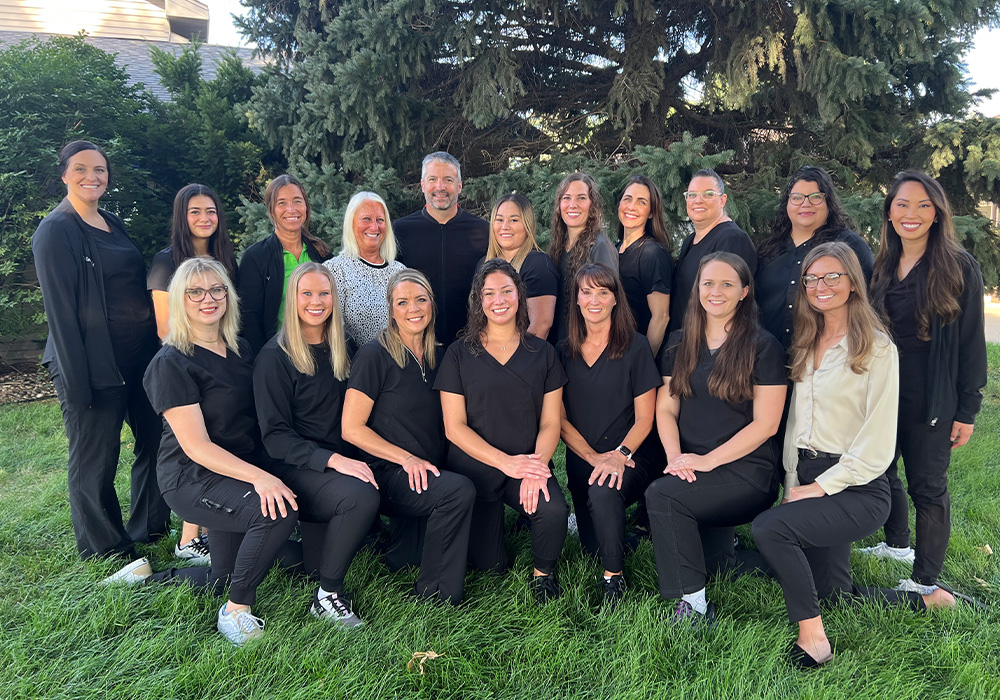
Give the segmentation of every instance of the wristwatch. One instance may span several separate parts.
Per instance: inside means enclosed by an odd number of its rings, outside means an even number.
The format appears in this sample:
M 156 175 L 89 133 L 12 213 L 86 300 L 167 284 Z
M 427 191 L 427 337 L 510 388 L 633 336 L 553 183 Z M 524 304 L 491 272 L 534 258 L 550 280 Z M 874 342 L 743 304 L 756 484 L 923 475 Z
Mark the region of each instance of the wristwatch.
M 628 459 L 630 459 L 632 455 L 632 451 L 627 447 L 623 443 L 616 448 L 616 450 Z

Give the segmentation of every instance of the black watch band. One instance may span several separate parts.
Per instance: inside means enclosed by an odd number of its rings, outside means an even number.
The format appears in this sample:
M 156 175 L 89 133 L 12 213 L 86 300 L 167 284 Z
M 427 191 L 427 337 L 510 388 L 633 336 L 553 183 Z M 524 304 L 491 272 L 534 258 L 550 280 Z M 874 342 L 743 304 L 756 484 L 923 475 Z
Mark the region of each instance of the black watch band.
M 628 447 L 622 444 L 615 449 L 620 453 L 628 459 L 630 459 L 632 455 L 632 451 Z

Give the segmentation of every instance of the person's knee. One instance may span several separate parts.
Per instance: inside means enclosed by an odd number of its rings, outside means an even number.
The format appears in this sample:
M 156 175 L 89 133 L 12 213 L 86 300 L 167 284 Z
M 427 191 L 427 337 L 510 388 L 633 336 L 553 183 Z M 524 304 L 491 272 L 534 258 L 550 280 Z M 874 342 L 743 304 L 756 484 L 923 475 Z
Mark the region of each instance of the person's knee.
M 570 510 L 566 500 L 561 492 L 550 489 L 550 498 L 547 502 L 542 494 L 539 495 L 539 499 L 536 511 L 536 517 L 543 522 L 555 522 L 564 521 L 568 518 Z
M 948 498 L 948 486 L 946 472 L 939 475 L 917 477 L 908 481 L 907 490 L 915 506 L 936 505 Z
M 759 543 L 773 541 L 781 537 L 780 533 L 785 529 L 785 524 L 775 508 L 759 514 L 751 523 L 751 531 L 755 542 Z
M 589 487 L 587 494 L 587 506 L 591 513 L 597 515 L 611 514 L 617 510 L 624 510 L 624 503 L 622 492 L 616 489 L 610 488 L 607 485 L 601 486 L 596 483 Z

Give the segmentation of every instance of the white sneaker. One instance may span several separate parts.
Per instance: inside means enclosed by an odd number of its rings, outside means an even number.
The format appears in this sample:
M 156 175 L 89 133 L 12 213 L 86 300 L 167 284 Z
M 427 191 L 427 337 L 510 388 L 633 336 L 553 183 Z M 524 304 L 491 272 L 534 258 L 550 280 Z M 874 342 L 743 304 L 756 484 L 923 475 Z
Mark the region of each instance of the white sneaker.
M 228 613 L 224 612 L 227 604 L 223 604 L 218 613 L 217 620 L 217 630 L 236 646 L 241 646 L 246 642 L 263 636 L 264 620 L 253 615 L 250 608 L 240 608 Z
M 347 600 L 341 597 L 336 593 L 331 593 L 320 598 L 318 592 L 310 607 L 310 613 L 317 618 L 324 619 L 334 625 L 346 628 L 353 628 L 361 626 L 365 623 L 357 616 L 352 611 Z
M 900 591 L 917 593 L 922 596 L 931 594 L 940 587 L 936 585 L 926 585 L 918 583 L 911 578 L 901 579 L 896 589 Z
M 101 581 L 100 585 L 104 586 L 118 584 L 133 585 L 141 583 L 154 574 L 147 558 L 144 557 L 133 561 Z
M 859 548 L 858 552 L 883 559 L 891 559 L 905 562 L 913 565 L 915 558 L 915 552 L 912 547 L 900 548 L 892 547 L 883 542 L 881 542 L 876 545 L 871 547 Z
M 185 544 L 179 544 L 175 546 L 174 554 L 177 558 L 188 561 L 195 564 L 207 566 L 211 565 L 211 556 L 207 541 L 202 536 L 197 536 Z

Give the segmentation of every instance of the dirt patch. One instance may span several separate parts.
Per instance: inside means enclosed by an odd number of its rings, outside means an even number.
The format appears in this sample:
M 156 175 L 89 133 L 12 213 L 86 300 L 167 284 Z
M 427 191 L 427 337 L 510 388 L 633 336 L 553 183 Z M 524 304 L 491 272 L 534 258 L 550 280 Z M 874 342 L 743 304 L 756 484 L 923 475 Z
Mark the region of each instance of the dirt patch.
M 55 397 L 55 391 L 47 371 L 36 363 L 13 365 L 0 365 L 0 405 L 25 402 Z

